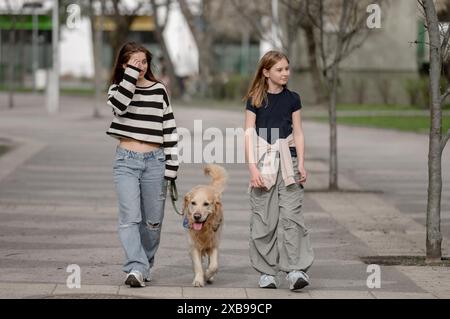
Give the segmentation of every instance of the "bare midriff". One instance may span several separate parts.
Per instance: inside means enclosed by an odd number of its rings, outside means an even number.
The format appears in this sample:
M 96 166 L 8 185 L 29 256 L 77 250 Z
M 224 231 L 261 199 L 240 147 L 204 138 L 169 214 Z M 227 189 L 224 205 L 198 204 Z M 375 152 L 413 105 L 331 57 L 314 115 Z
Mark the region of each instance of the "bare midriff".
M 147 142 L 145 142 L 127 138 L 121 138 L 119 144 L 120 147 L 131 151 L 142 153 L 150 152 L 162 147 L 158 144 Z

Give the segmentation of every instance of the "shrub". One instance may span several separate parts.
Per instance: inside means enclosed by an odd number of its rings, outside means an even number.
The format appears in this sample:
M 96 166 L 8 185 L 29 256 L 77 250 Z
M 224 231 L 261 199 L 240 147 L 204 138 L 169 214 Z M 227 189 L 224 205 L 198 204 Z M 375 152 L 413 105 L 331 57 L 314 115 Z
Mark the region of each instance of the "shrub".
M 219 75 L 214 78 L 210 85 L 210 97 L 221 100 L 227 99 L 230 100 L 238 100 L 242 98 L 246 93 L 249 83 L 250 79 L 246 76 L 236 75 L 226 76 L 228 75 Z
M 359 104 L 365 104 L 366 99 L 367 87 L 367 82 L 363 79 L 353 79 L 352 81 L 352 85 L 355 89 L 356 91 L 355 95 L 356 97 L 356 103 Z
M 380 79 L 377 83 L 377 87 L 383 103 L 387 105 L 388 105 L 392 104 L 391 97 L 391 81 L 386 79 L 387 80 Z
M 225 84 L 224 87 L 225 98 L 228 99 L 235 100 L 240 99 L 245 95 L 249 85 L 250 80 L 249 77 L 238 75 L 232 75 Z
M 425 78 L 421 78 L 417 79 L 410 79 L 406 80 L 405 85 L 406 92 L 408 96 L 409 102 L 410 105 L 415 106 L 421 108 L 426 108 L 427 103 L 426 102 L 426 95 L 429 94 L 424 92 L 424 86 L 426 87 L 427 82 Z

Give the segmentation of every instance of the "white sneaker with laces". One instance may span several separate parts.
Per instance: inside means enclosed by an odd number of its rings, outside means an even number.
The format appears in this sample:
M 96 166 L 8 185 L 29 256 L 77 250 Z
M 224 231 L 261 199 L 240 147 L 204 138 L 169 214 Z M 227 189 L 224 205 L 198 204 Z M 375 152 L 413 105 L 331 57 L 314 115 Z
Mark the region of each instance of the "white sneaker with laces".
M 131 287 L 145 287 L 145 284 L 144 279 L 142 273 L 136 270 L 132 270 L 131 272 L 127 274 L 125 284 L 130 286 Z
M 278 283 L 275 277 L 271 275 L 264 274 L 260 276 L 259 283 L 259 287 L 262 288 L 270 288 L 274 289 L 278 287 Z
M 286 278 L 288 280 L 289 284 L 289 288 L 293 291 L 301 289 L 308 285 L 309 285 L 309 277 L 306 273 L 302 271 L 295 270 L 290 272 L 289 272 Z

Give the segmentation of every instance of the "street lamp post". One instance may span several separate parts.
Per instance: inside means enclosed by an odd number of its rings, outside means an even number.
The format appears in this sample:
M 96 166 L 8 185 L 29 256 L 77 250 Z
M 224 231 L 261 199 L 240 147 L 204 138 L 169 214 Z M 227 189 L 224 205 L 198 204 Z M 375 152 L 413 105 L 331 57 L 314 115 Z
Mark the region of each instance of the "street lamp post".
M 59 45 L 59 0 L 53 0 L 52 21 L 52 51 L 53 63 L 52 68 L 49 75 L 49 84 L 47 88 L 47 109 L 50 114 L 57 113 L 59 110 L 59 70 L 60 66 Z
M 36 75 L 38 68 L 39 64 L 38 49 L 38 17 L 37 10 L 43 7 L 42 2 L 27 2 L 23 4 L 23 8 L 32 8 L 32 71 L 34 79 L 33 80 L 33 91 L 36 92 L 37 86 L 36 79 Z
M 33 91 L 35 92 L 37 88 L 36 77 L 36 75 L 38 67 L 38 54 L 37 50 L 38 50 L 37 46 L 38 28 L 38 17 L 36 14 L 36 10 L 33 10 L 33 18 L 32 45 L 32 54 L 33 58 L 32 65 L 32 70 L 34 79 L 33 84 Z

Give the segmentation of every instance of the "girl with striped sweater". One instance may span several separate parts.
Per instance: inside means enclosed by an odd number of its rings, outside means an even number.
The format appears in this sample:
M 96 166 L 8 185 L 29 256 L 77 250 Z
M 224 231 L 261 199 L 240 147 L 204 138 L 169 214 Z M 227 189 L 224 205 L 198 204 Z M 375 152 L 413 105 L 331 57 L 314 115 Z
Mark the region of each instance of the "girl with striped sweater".
M 136 43 L 131 42 L 124 45 L 119 52 L 114 68 L 108 93 L 108 105 L 112 107 L 114 117 L 106 134 L 118 139 L 114 167 L 114 179 L 117 192 L 119 208 L 119 236 L 125 252 L 126 259 L 122 270 L 127 274 L 125 284 L 134 287 L 145 287 L 145 281 L 150 281 L 150 270 L 154 263 L 154 257 L 159 245 L 168 180 L 176 180 L 178 167 L 178 138 L 174 116 L 166 88 L 153 74 L 151 68 L 152 55 L 147 49 Z

